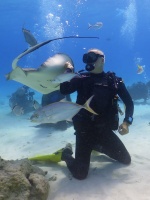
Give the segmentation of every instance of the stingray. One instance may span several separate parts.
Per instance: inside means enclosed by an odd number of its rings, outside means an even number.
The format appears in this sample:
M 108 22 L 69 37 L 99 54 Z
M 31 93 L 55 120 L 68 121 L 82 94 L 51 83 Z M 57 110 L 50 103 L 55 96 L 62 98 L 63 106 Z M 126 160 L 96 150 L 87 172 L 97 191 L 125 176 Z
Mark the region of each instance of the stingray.
M 49 58 L 41 65 L 36 69 L 37 68 L 22 68 L 18 66 L 17 65 L 18 61 L 24 56 L 47 44 L 50 42 L 61 39 L 70 38 L 97 38 L 98 40 L 98 37 L 87 37 L 71 36 L 67 36 L 69 37 L 64 37 L 52 39 L 32 46 L 19 55 L 13 60 L 12 65 L 12 69 L 13 69 L 10 73 L 6 74 L 6 79 L 9 80 L 13 80 L 21 83 L 43 94 L 47 94 L 53 92 L 51 91 L 59 90 L 59 84 L 55 84 L 51 82 L 59 75 L 65 72 L 65 63 L 69 61 L 73 66 L 73 62 L 72 60 L 68 55 L 64 54 L 56 54 L 53 56 Z

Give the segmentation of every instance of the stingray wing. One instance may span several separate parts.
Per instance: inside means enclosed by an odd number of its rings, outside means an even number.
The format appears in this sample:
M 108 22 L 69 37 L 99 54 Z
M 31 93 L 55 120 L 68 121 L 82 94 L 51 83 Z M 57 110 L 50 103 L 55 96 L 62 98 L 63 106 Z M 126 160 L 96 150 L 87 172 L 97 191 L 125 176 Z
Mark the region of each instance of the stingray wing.
M 53 80 L 56 75 L 57 74 L 53 73 L 49 70 L 40 70 L 25 68 L 16 67 L 16 68 L 12 70 L 9 74 L 6 75 L 7 80 L 14 80 L 28 86 L 29 87 L 43 94 L 47 94 L 53 92 L 51 91 L 59 90 L 59 84 L 53 84 L 52 85 L 51 80 Z

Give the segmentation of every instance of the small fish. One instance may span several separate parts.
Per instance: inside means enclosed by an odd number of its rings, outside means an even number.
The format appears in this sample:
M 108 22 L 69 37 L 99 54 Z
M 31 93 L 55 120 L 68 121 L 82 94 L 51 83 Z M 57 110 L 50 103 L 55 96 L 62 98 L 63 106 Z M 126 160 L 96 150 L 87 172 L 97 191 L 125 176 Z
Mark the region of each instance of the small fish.
M 35 99 L 33 102 L 33 106 L 35 110 L 36 110 L 42 107 L 41 106 Z
M 144 71 L 144 67 L 146 66 L 137 65 L 138 69 L 137 67 L 137 74 L 142 74 Z
M 74 116 L 83 108 L 96 115 L 97 115 L 89 106 L 91 101 L 93 97 L 94 96 L 91 96 L 84 105 L 79 105 L 75 103 L 66 101 L 61 101 L 53 103 L 38 109 L 39 110 L 36 110 L 30 118 L 31 122 L 42 123 L 56 123 L 60 121 L 71 119 Z
M 76 77 L 80 78 L 81 77 L 77 74 L 73 73 L 64 73 L 62 74 L 61 74 L 55 77 L 51 82 L 51 83 L 55 84 L 59 84 L 64 82 L 69 81 L 72 79 Z
M 26 41 L 31 47 L 37 45 L 37 41 L 33 35 L 32 35 L 30 31 L 24 28 L 22 28 L 22 31 L 24 35 Z
M 88 29 L 100 29 L 103 25 L 103 23 L 101 22 L 96 22 L 96 23 L 92 25 L 89 23 Z
M 23 107 L 18 106 L 20 105 L 15 105 L 12 110 L 13 114 L 15 114 L 17 116 L 23 115 L 24 114 L 24 110 Z

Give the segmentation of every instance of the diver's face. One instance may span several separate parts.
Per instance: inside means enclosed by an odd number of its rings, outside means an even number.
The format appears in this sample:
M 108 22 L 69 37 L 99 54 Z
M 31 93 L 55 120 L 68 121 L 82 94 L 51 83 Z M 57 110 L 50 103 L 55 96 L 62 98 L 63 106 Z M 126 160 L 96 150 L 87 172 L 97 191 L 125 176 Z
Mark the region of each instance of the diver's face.
M 92 73 L 101 73 L 103 71 L 104 61 L 104 55 L 99 53 L 99 52 L 95 50 L 92 50 L 87 53 L 83 55 L 83 62 L 86 63 L 85 69 L 88 71 L 90 71 Z
M 104 64 L 104 58 L 102 57 L 98 57 L 97 61 L 94 63 L 92 63 L 94 67 L 94 68 L 91 72 L 91 73 L 95 73 L 95 74 L 103 72 Z

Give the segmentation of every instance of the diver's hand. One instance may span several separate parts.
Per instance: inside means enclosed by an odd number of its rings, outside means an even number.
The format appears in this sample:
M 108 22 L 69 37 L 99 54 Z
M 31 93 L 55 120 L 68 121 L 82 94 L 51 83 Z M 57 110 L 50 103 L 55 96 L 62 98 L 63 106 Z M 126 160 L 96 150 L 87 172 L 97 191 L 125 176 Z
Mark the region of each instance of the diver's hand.
M 128 128 L 130 124 L 126 123 L 128 122 L 123 122 L 119 127 L 118 131 L 121 135 L 125 135 L 125 134 L 129 133 L 129 128 Z
M 72 65 L 70 62 L 66 62 L 64 66 L 66 70 L 66 72 L 73 72 L 74 67 Z

